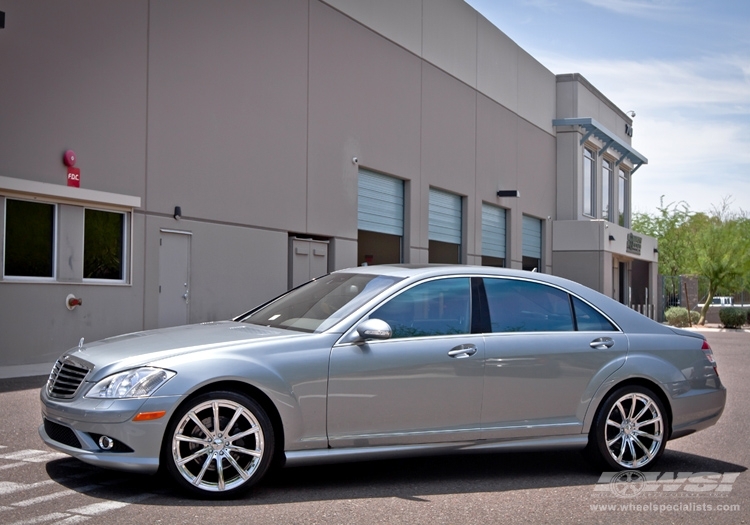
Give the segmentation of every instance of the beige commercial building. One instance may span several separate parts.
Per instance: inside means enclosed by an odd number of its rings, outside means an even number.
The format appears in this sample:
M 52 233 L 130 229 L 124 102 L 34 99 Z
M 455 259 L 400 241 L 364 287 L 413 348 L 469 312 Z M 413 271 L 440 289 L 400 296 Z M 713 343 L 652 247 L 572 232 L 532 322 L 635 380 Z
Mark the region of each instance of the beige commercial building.
M 556 76 L 462 0 L 250 0 L 229 3 L 204 0 L 134 0 L 82 1 L 0 0 L 5 25 L 0 30 L 0 260 L 0 365 L 6 375 L 43 374 L 60 352 L 85 340 L 156 327 L 229 318 L 309 278 L 358 264 L 450 262 L 507 266 L 556 274 L 577 280 L 629 305 L 654 304 L 658 250 L 655 240 L 630 231 L 630 178 L 647 160 L 631 146 L 633 120 L 579 74 Z

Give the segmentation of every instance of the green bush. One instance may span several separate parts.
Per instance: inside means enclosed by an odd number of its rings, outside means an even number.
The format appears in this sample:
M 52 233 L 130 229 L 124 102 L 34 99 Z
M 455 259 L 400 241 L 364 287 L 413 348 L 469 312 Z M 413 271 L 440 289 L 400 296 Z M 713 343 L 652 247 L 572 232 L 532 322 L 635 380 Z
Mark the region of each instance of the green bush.
M 721 322 L 725 328 L 740 328 L 747 322 L 748 316 L 748 312 L 741 308 L 731 307 L 719 309 L 719 317 Z
M 679 327 L 686 327 L 690 325 L 688 318 L 688 310 L 683 307 L 670 307 L 665 312 L 665 317 L 669 325 Z M 692 324 L 696 324 L 700 318 L 700 314 L 695 311 L 690 311 L 690 319 Z

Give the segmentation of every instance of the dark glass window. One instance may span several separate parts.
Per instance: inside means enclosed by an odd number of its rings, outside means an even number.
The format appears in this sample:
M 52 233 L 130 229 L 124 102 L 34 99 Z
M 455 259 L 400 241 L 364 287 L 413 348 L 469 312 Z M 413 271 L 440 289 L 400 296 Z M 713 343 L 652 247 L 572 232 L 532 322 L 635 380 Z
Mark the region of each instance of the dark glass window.
M 471 333 L 471 299 L 469 278 L 446 278 L 427 282 L 416 286 L 395 297 L 372 313 L 369 317 L 383 320 L 389 324 L 393 332 L 393 338 L 434 336 Z
M 55 208 L 52 204 L 6 199 L 5 236 L 5 260 L 4 275 L 9 276 L 36 277 L 54 277 L 54 244 Z
M 573 302 L 577 326 L 578 331 L 617 331 L 610 321 L 592 307 L 574 296 Z
M 125 215 L 121 213 L 86 209 L 84 223 L 84 279 L 99 279 L 122 280 L 124 273 L 123 257 L 124 251 L 124 221 Z
M 595 198 L 596 186 L 595 184 L 596 172 L 595 164 L 596 154 L 587 148 L 584 148 L 583 171 L 583 214 L 589 216 L 594 217 L 596 212 L 596 202 Z
M 521 280 L 488 278 L 484 280 L 493 332 L 529 332 L 552 331 L 574 331 L 573 318 L 568 294 L 556 288 L 542 284 Z

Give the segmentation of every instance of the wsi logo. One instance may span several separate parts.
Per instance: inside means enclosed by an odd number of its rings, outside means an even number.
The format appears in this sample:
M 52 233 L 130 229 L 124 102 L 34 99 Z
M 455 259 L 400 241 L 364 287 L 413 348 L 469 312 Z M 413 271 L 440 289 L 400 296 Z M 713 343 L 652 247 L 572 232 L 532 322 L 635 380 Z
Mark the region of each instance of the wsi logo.
M 668 493 L 684 492 L 689 493 L 724 493 L 731 492 L 733 484 L 740 474 L 738 473 L 696 472 L 644 472 L 632 470 L 617 472 L 603 472 L 594 488 L 594 492 L 609 492 L 619 498 L 631 498 L 646 493 L 653 493 L 657 492 Z

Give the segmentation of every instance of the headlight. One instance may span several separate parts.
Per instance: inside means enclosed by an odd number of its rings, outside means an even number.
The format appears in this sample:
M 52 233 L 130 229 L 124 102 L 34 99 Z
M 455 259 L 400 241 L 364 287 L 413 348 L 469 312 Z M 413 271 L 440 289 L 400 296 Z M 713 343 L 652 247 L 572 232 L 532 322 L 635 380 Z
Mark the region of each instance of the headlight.
M 156 390 L 176 374 L 171 371 L 147 367 L 127 371 L 112 375 L 98 382 L 84 397 L 89 398 L 119 399 L 126 398 L 138 398 L 151 396 Z

